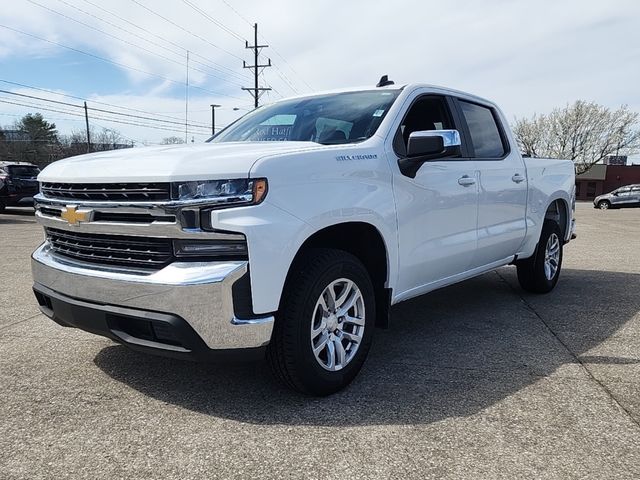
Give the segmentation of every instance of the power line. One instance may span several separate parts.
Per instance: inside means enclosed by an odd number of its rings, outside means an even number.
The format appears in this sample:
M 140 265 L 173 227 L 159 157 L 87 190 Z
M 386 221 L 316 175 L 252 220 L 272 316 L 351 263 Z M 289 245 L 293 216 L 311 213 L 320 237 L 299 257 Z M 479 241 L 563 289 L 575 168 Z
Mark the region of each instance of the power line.
M 165 76 L 146 71 L 141 69 L 117 62 L 108 59 L 91 53 L 50 40 L 10 27 L 6 25 L 0 24 L 0 27 L 27 36 L 34 38 L 47 43 L 79 53 L 117 66 L 158 78 L 162 79 L 169 82 L 180 85 L 184 85 L 184 82 L 178 81 Z M 218 92 L 215 92 L 199 86 L 194 86 L 190 87 L 215 95 L 218 95 L 230 98 L 241 100 L 240 98 Z
M 166 115 L 162 115 L 161 113 L 151 112 L 137 109 L 129 107 L 125 107 L 100 101 L 62 93 L 38 87 L 32 86 L 17 82 L 0 79 L 0 82 L 29 89 L 43 92 L 83 101 L 90 101 L 91 103 L 108 106 L 114 108 L 157 116 L 158 117 L 162 117 L 181 122 L 183 122 L 183 119 Z M 179 111 L 174 113 L 180 113 Z
M 237 10 L 230 4 L 225 0 L 221 0 L 222 2 L 234 12 L 243 20 L 250 26 L 253 26 L 253 24 Z
M 86 28 L 96 31 L 104 35 L 126 44 L 132 46 L 150 54 L 181 66 L 184 67 L 186 64 L 166 56 L 124 39 L 98 28 L 76 19 L 56 10 L 53 9 L 39 3 L 34 0 L 26 0 L 30 3 L 83 26 Z M 232 84 L 234 85 L 241 86 L 240 84 L 219 76 L 194 67 L 191 68 L 194 70 L 199 71 L 204 74 Z M 68 5 L 65 1 L 59 0 Z
M 213 47 L 223 52 L 236 58 L 237 59 L 242 60 L 242 58 L 215 44 L 214 44 L 207 39 L 197 34 L 192 32 L 173 21 L 167 18 L 141 3 L 137 0 L 130 0 L 146 10 L 156 16 L 162 19 L 178 28 L 191 35 L 199 39 Z
M 90 12 L 84 10 L 63 0 L 57 0 L 60 2 L 83 13 L 140 39 L 150 44 L 164 49 L 182 57 L 182 56 L 187 49 L 184 47 L 149 30 L 126 19 L 116 13 L 106 9 L 99 5 L 89 0 L 82 0 L 86 3 L 136 28 L 141 31 L 173 46 L 182 51 L 178 52 L 160 44 L 152 41 L 145 37 L 137 34 L 103 18 Z M 206 57 L 192 51 L 191 54 L 205 61 L 192 60 L 192 62 L 219 72 L 223 74 L 231 75 L 240 79 L 246 79 L 247 76 L 223 65 L 211 61 Z
M 92 107 L 88 107 L 90 110 L 110 114 L 133 118 L 169 124 L 184 125 L 184 121 L 178 121 L 164 120 L 151 117 L 130 114 Z M 42 101 L 78 108 L 84 108 L 83 106 L 61 101 L 50 99 L 14 92 L 3 90 L 0 89 L 0 93 L 1 93 Z M 206 124 L 190 123 L 189 126 L 207 129 L 208 127 Z
M 188 0 L 182 0 L 186 5 L 190 7 L 202 16 L 232 36 L 236 39 L 242 41 L 243 43 L 245 39 L 243 37 L 227 27 L 223 24 L 211 16 L 205 11 L 201 8 Z
M 130 125 L 144 128 L 148 128 L 172 132 L 183 132 L 183 129 L 174 128 L 167 126 L 166 127 L 141 123 L 128 122 L 126 121 L 99 116 L 92 116 L 92 120 L 95 119 L 119 124 Z M 10 101 L 0 97 L 0 103 L 2 103 L 31 108 L 38 110 L 49 111 L 84 118 L 84 113 L 76 113 L 68 111 L 46 107 L 39 105 L 29 104 Z M 207 135 L 207 133 L 191 130 L 188 133 L 196 135 Z

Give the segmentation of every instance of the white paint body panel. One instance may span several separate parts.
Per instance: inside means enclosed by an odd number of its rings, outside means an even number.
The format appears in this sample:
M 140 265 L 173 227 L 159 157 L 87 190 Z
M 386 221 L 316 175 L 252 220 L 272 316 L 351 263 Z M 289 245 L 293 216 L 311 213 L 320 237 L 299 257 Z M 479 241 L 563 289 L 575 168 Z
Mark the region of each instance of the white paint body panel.
M 571 161 L 522 159 L 510 132 L 511 154 L 504 160 L 493 162 L 471 161 L 437 161 L 425 163 L 413 180 L 400 174 L 392 144 L 393 136 L 411 100 L 424 93 L 456 96 L 496 107 L 491 103 L 460 92 L 426 85 L 409 85 L 404 87 L 374 136 L 358 144 L 325 146 L 309 142 L 272 142 L 226 143 L 119 150 L 76 157 L 54 163 L 40 174 L 39 181 L 73 183 L 156 182 L 251 177 L 266 177 L 269 183 L 269 192 L 264 202 L 256 206 L 217 210 L 212 215 L 212 225 L 218 229 L 246 234 L 247 238 L 254 312 L 258 314 L 276 312 L 291 263 L 302 244 L 312 235 L 325 227 L 346 222 L 365 222 L 375 227 L 382 236 L 387 252 L 388 275 L 386 286 L 392 289 L 394 303 L 479 274 L 510 262 L 517 255 L 522 258 L 532 255 L 537 243 L 547 207 L 558 198 L 567 204 L 570 224 L 574 175 Z M 463 174 L 476 178 L 476 184 L 467 188 L 456 183 Z M 339 161 L 337 156 L 363 155 L 365 159 Z M 510 178 L 517 172 L 527 180 L 517 185 Z M 500 112 L 504 128 L 508 130 L 508 124 Z

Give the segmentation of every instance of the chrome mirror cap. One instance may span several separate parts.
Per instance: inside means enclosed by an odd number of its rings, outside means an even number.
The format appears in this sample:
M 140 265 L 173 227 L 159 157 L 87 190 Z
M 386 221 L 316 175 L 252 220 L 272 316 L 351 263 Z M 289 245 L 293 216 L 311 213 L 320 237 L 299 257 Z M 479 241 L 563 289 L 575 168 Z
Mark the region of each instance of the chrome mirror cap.
M 450 147 L 457 147 L 461 146 L 461 138 L 458 130 L 452 129 L 446 129 L 444 130 L 437 130 L 415 131 L 410 134 L 409 139 L 414 138 L 436 137 L 440 136 L 443 140 L 443 145 L 445 148 Z

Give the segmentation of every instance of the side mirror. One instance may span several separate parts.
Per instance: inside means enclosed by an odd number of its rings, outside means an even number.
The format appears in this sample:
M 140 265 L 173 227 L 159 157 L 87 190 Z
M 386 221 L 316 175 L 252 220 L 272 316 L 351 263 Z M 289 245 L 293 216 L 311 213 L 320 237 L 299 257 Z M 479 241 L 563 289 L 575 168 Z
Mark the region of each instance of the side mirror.
M 407 151 L 407 157 L 399 160 L 400 171 L 413 179 L 423 162 L 447 158 L 461 157 L 461 139 L 458 130 L 431 130 L 429 131 L 416 131 L 411 133 L 408 140 Z

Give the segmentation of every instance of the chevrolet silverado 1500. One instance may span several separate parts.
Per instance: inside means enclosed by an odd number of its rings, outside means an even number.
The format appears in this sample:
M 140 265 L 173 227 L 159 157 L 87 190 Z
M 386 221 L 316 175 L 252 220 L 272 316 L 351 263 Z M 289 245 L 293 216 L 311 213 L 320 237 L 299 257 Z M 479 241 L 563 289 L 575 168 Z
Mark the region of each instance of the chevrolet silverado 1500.
M 368 353 L 376 326 L 387 327 L 391 305 L 509 264 L 515 265 L 521 287 L 540 294 L 553 290 L 561 270 L 563 247 L 573 236 L 574 167 L 570 161 L 522 158 L 502 111 L 492 102 L 458 91 L 421 84 L 398 86 L 388 82 L 375 88 L 338 91 L 288 99 L 254 110 L 203 144 L 128 149 L 84 155 L 52 163 L 39 175 L 40 192 L 36 197 L 37 219 L 45 228 L 45 241 L 32 255 L 34 291 L 41 310 L 58 323 L 108 337 L 136 350 L 182 358 L 206 360 L 223 356 L 266 356 L 276 375 L 289 386 L 309 394 L 327 395 L 347 385 L 360 369 Z

